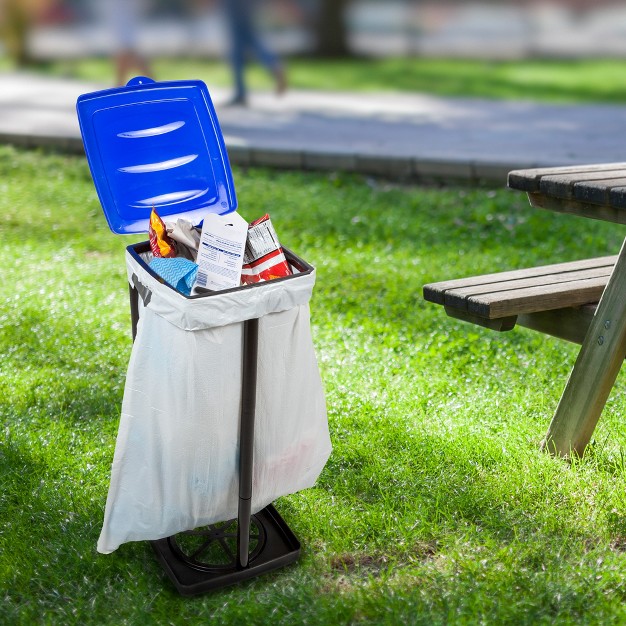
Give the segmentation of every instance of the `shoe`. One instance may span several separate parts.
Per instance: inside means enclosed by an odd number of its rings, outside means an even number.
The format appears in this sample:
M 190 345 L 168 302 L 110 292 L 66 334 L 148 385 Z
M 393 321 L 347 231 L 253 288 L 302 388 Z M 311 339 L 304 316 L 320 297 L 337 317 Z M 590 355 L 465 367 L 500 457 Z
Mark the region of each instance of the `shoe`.
M 224 106 L 229 107 L 233 107 L 237 106 L 246 107 L 247 105 L 247 98 L 244 96 L 236 96 L 230 100 L 226 102 Z

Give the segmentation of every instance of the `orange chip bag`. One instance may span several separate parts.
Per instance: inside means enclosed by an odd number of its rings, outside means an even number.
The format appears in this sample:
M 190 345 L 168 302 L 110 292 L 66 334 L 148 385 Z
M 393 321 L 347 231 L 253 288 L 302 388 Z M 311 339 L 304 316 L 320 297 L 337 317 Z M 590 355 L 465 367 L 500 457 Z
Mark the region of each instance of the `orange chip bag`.
M 149 226 L 149 237 L 152 253 L 155 258 L 169 258 L 176 257 L 177 251 L 175 242 L 168 236 L 165 224 L 153 208 L 151 212 Z

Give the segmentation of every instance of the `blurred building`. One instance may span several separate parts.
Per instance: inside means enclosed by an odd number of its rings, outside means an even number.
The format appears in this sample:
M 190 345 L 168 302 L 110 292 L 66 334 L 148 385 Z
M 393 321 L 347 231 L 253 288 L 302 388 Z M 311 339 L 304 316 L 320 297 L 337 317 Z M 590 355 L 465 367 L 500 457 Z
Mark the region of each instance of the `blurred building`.
M 274 48 L 283 54 L 310 54 L 319 42 L 316 34 L 320 19 L 337 20 L 336 12 L 327 9 L 342 5 L 347 49 L 354 54 L 379 56 L 398 55 L 467 56 L 494 58 L 507 58 L 529 56 L 626 56 L 626 3 L 615 0 L 492 0 L 472 1 L 449 0 L 266 0 L 263 9 L 263 24 Z M 16 48 L 16 41 L 20 38 L 28 56 L 39 59 L 111 54 L 112 41 L 106 27 L 105 8 L 107 0 L 0 0 L 0 21 L 5 51 Z M 224 25 L 217 0 L 147 0 L 145 13 L 138 36 L 139 47 L 148 55 L 194 55 L 212 57 L 223 55 L 226 46 Z

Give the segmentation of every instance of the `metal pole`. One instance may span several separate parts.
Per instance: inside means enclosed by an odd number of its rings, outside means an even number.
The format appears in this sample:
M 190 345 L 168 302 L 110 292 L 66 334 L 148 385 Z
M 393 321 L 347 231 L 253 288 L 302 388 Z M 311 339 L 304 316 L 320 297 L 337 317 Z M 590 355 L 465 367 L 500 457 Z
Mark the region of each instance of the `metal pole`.
M 239 460 L 239 495 L 237 549 L 238 557 L 238 568 L 248 568 L 251 512 L 254 432 L 258 350 L 258 318 L 244 321 L 242 358 L 242 403 L 240 421 Z
M 132 338 L 134 343 L 137 331 L 137 326 L 139 318 L 139 306 L 138 301 L 139 295 L 137 289 L 129 284 L 129 294 L 130 304 L 131 320 Z

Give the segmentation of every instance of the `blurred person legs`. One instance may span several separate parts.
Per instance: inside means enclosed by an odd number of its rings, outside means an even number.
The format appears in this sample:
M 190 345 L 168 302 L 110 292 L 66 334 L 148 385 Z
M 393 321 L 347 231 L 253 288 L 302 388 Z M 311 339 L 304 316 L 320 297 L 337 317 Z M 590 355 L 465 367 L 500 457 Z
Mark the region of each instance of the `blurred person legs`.
M 247 101 L 247 90 L 245 82 L 245 67 L 248 56 L 254 57 L 270 72 L 274 79 L 277 95 L 283 94 L 287 86 L 284 68 L 278 56 L 265 45 L 258 33 L 255 21 L 258 4 L 258 0 L 223 0 L 226 15 L 230 29 L 231 43 L 231 59 L 235 91 L 231 104 L 245 105 Z
M 144 0 L 109 0 L 109 19 L 115 40 L 115 46 L 114 59 L 116 75 L 116 84 L 123 85 L 136 73 L 145 76 L 150 76 L 151 72 L 149 64 L 138 51 L 137 36 L 145 6 Z

